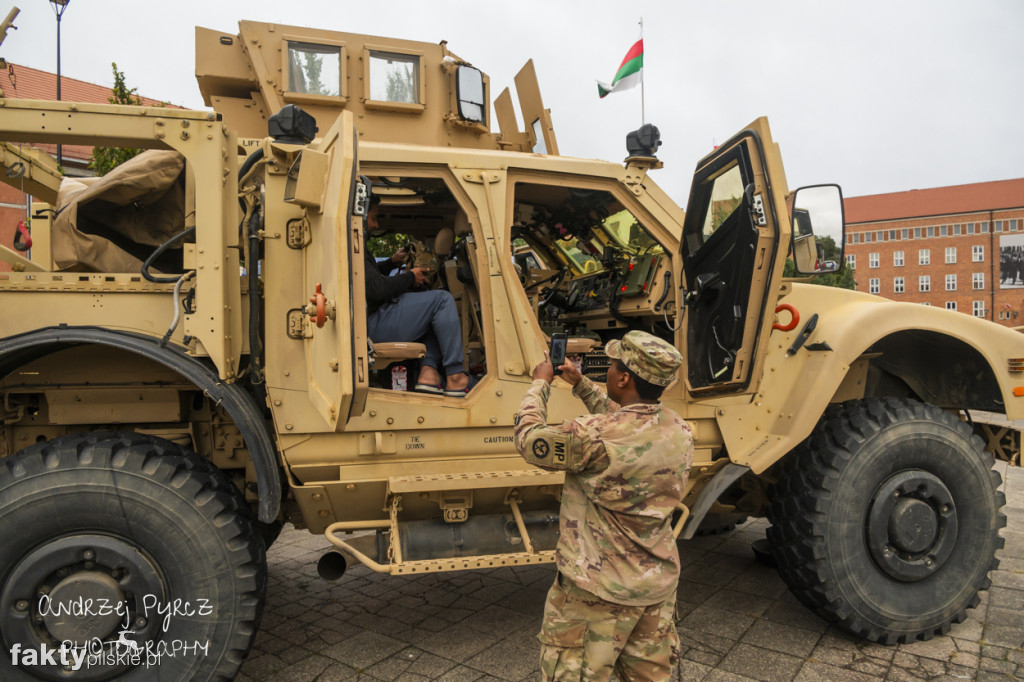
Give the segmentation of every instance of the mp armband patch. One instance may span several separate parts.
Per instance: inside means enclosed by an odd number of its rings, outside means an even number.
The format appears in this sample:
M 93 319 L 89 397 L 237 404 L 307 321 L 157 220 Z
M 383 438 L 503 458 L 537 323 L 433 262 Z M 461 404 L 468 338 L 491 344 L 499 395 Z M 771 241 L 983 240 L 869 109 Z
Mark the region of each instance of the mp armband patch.
M 541 431 L 535 435 L 529 436 L 525 444 L 525 455 L 527 460 L 540 466 L 561 469 L 567 468 L 568 459 L 572 438 L 571 434 L 555 434 Z

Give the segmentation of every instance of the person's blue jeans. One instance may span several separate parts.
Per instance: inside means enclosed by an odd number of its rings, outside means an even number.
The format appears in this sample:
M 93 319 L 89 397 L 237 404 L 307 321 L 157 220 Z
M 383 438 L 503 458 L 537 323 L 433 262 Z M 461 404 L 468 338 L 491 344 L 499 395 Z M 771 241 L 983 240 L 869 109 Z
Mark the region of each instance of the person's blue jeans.
M 426 347 L 426 353 L 421 363 L 449 375 L 465 372 L 463 350 L 461 340 L 461 328 L 455 303 L 451 294 L 445 290 L 434 290 L 406 292 L 399 296 L 397 301 L 385 304 L 368 317 L 368 335 L 373 342 L 422 342 Z

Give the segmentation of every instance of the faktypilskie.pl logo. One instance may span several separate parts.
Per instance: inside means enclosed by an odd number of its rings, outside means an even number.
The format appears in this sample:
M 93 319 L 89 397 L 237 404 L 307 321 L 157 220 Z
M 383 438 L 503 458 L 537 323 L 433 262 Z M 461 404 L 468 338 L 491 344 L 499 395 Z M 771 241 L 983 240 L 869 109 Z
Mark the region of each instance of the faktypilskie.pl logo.
M 55 646 L 44 642 L 37 645 L 28 645 L 18 642 L 14 643 L 9 650 L 12 665 L 23 667 L 51 666 L 73 671 L 97 667 L 154 667 L 171 658 L 204 656 L 209 654 L 210 642 L 157 638 L 140 642 L 133 638 L 135 631 L 129 628 L 134 617 L 144 623 L 156 618 L 160 619 L 159 635 L 169 633 L 173 618 L 210 617 L 213 613 L 213 607 L 206 598 L 191 602 L 178 599 L 163 603 L 155 595 L 146 595 L 137 601 L 136 614 L 127 602 L 102 599 L 77 598 L 62 602 L 51 600 L 48 595 L 43 595 L 38 602 L 38 614 L 44 618 L 48 616 L 81 619 L 101 618 L 116 615 L 122 619 L 114 639 L 111 635 L 103 639 L 96 637 L 80 642 L 66 640 Z

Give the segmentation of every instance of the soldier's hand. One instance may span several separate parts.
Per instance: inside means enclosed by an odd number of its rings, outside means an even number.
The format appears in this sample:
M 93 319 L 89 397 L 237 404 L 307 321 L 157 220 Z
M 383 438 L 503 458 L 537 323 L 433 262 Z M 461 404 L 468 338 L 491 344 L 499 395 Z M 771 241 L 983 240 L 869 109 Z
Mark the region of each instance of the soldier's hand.
M 428 276 L 429 270 L 422 268 L 413 268 L 409 271 L 414 274 L 415 278 L 415 282 L 416 286 L 424 286 L 428 284 Z
M 534 368 L 533 375 L 533 380 L 542 379 L 550 383 L 554 377 L 554 368 L 550 360 L 549 354 L 547 350 L 544 351 L 545 360 Z
M 399 264 L 404 262 L 407 257 L 407 253 L 404 247 L 402 247 L 393 254 L 390 258 L 392 263 Z
M 575 386 L 584 378 L 576 364 L 576 357 L 567 357 L 565 363 L 558 368 L 561 370 L 561 378 L 573 386 Z

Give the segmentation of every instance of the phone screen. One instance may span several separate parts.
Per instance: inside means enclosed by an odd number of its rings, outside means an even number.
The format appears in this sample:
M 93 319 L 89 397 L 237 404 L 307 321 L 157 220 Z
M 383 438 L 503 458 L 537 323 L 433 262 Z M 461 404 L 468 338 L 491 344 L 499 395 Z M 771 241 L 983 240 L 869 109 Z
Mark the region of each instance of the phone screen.
M 567 340 L 565 336 L 561 334 L 553 334 L 551 338 L 550 353 L 550 360 L 553 366 L 557 368 L 565 362 Z

